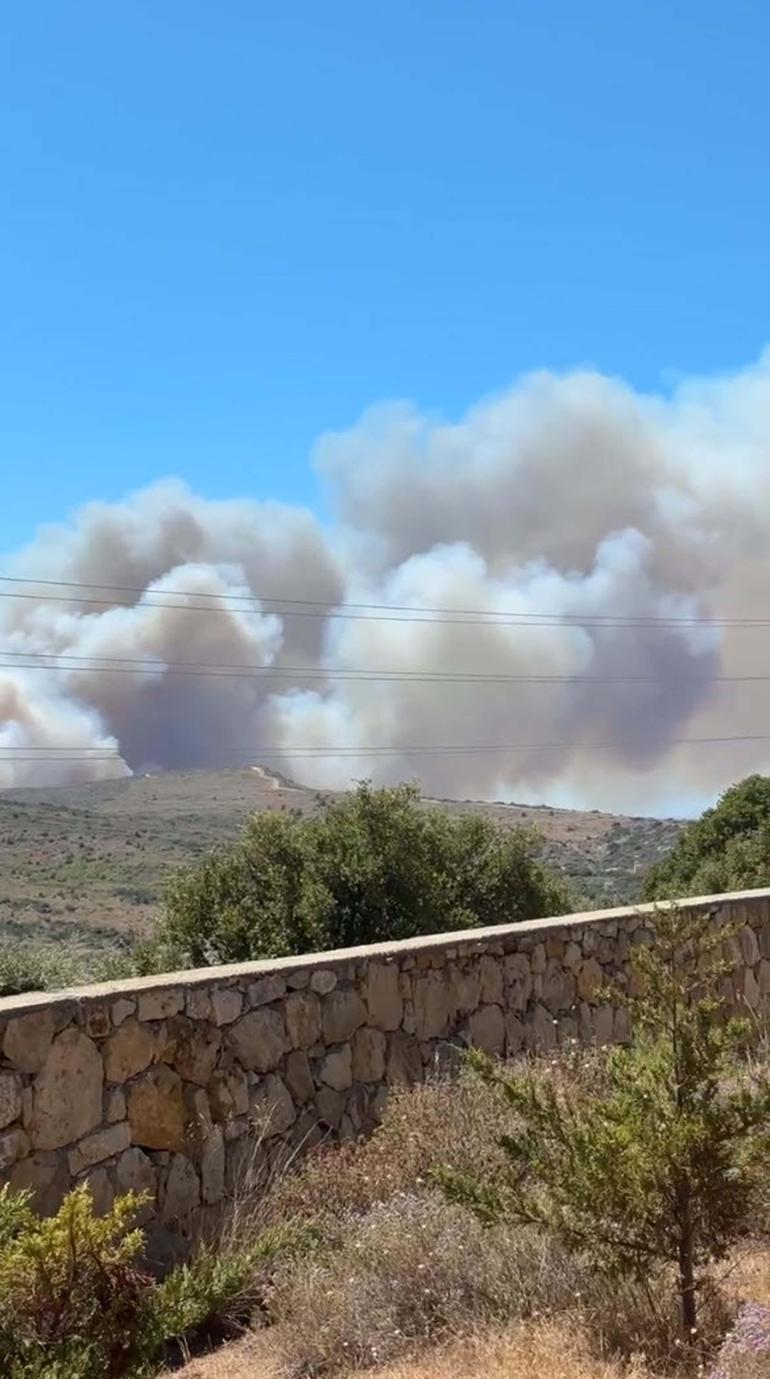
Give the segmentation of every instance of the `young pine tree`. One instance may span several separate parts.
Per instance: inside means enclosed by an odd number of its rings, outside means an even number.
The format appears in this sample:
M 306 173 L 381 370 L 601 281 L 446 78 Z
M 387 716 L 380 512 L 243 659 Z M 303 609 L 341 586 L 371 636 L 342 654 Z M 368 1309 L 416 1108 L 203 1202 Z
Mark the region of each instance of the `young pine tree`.
M 654 943 L 634 950 L 635 996 L 613 991 L 611 998 L 630 1007 L 632 1036 L 629 1045 L 608 1051 L 601 1093 L 582 1093 L 532 1067 L 511 1073 L 475 1052 L 470 1058 L 486 1080 L 499 1086 L 511 1109 L 511 1130 L 502 1140 L 507 1162 L 502 1177 L 486 1182 L 443 1172 L 439 1178 L 450 1197 L 468 1203 L 488 1223 L 503 1216 L 546 1228 L 604 1269 L 621 1271 L 648 1282 L 673 1264 L 677 1275 L 684 1337 L 691 1342 L 697 1335 L 699 1290 L 709 1266 L 723 1258 L 735 1240 L 748 1230 L 754 1188 L 770 1147 L 770 1078 L 744 1058 L 751 1031 L 748 1022 L 727 1017 L 719 991 L 734 965 L 728 956 L 733 931 L 712 928 L 703 916 L 673 909 L 656 914 Z

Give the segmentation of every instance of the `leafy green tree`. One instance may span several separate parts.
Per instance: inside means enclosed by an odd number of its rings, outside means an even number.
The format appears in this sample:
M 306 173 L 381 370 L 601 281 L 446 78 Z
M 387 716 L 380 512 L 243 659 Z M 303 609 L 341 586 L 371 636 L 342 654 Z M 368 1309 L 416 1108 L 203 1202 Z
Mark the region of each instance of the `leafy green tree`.
M 439 807 L 421 805 L 416 786 L 375 789 L 363 782 L 353 793 L 313 815 L 266 813 L 252 817 L 237 844 L 214 852 L 200 865 L 183 870 L 170 883 L 157 936 L 143 962 L 148 967 L 230 962 L 349 946 L 440 931 L 515 921 L 570 910 L 569 889 L 538 860 L 538 841 L 534 833 L 502 827 L 481 816 L 454 816 Z
M 724 957 L 729 931 L 704 928 L 702 918 L 674 910 L 657 914 L 654 944 L 634 950 L 639 996 L 612 995 L 630 1006 L 633 1033 L 629 1045 L 608 1051 L 600 1089 L 588 1092 L 565 1084 L 565 1079 L 531 1067 L 511 1073 L 478 1053 L 470 1057 L 485 1079 L 499 1087 L 511 1110 L 511 1130 L 501 1141 L 506 1157 L 505 1170 L 486 1180 L 444 1171 L 439 1178 L 449 1195 L 472 1206 L 487 1223 L 504 1218 L 545 1228 L 605 1270 L 622 1272 L 647 1282 L 673 1265 L 678 1277 L 683 1332 L 689 1340 L 697 1335 L 698 1296 L 707 1271 L 747 1229 L 753 1197 L 770 1145 L 770 1078 L 742 1058 L 749 1036 L 748 1023 L 727 1018 L 717 991 L 732 962 Z
M 770 885 L 770 778 L 755 774 L 734 785 L 723 794 L 715 807 L 707 809 L 699 819 L 686 827 L 669 855 L 650 869 L 645 880 L 644 897 L 649 900 L 720 893 L 726 891 Z

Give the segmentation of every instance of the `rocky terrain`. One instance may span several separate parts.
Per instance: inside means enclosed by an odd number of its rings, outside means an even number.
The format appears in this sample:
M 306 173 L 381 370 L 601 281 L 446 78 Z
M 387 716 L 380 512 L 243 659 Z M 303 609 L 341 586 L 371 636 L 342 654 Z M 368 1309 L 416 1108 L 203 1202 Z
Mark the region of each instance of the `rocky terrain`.
M 165 877 L 176 867 L 202 856 L 211 846 L 233 839 L 249 813 L 271 809 L 313 811 L 327 798 L 258 767 L 234 770 L 173 772 L 81 786 L 0 791 L 0 939 L 17 936 L 85 942 L 89 947 L 119 947 L 149 930 L 161 896 Z M 595 907 L 635 901 L 645 869 L 672 845 L 681 826 L 680 822 L 513 804 L 426 800 L 425 807 L 445 807 L 454 812 L 480 811 L 510 825 L 534 827 L 541 833 L 546 860 L 568 872 L 579 900 Z

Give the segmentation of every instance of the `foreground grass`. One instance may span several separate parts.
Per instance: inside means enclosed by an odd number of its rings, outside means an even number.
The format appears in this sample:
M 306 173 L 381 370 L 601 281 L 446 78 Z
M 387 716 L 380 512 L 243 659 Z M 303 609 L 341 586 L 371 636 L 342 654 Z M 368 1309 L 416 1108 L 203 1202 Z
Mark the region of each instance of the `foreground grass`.
M 659 1379 L 640 1361 L 624 1365 L 618 1361 L 598 1359 L 592 1355 L 586 1339 L 577 1328 L 566 1323 L 533 1322 L 505 1332 L 476 1335 L 381 1369 L 350 1372 L 350 1379 Z M 282 1367 L 265 1338 L 255 1337 L 227 1348 L 219 1353 L 194 1361 L 180 1373 L 177 1379 L 281 1379 Z
M 342 1148 L 318 1148 L 300 1163 L 278 1163 L 275 1143 L 256 1140 L 226 1218 L 213 1238 L 159 1288 L 138 1281 L 137 1305 L 167 1345 L 149 1349 L 146 1362 L 109 1369 L 116 1379 L 149 1379 L 162 1363 L 200 1354 L 175 1374 L 188 1379 L 464 1379 L 710 1379 L 717 1348 L 743 1301 L 770 1302 L 770 1251 L 742 1249 L 714 1279 L 712 1303 L 704 1308 L 699 1355 L 683 1356 L 674 1278 L 662 1272 L 651 1291 L 602 1273 L 543 1231 L 502 1222 L 489 1228 L 437 1190 L 433 1174 L 438 1167 L 492 1169 L 503 1161 L 498 1139 L 508 1116 L 498 1093 L 467 1071 L 456 1080 L 393 1091 L 376 1135 Z M 36 1313 L 13 1265 L 6 1292 L 11 1307 L 10 1334 L 17 1338 L 25 1317 L 31 1341 L 49 1316 L 52 1253 L 49 1241 Z M 537 1062 L 541 1074 L 592 1094 L 602 1088 L 602 1057 L 576 1052 Z M 20 1379 L 108 1379 L 102 1368 L 29 1369 L 23 1365 L 11 1371 Z M 114 1266 L 122 1260 L 88 1246 L 83 1261 L 104 1261 L 116 1281 L 115 1302 L 125 1301 Z M 770 1373 L 754 1366 L 719 1371 L 718 1379 L 760 1379 Z M 757 1238 L 770 1227 L 769 1204 L 758 1197 L 755 1220 Z M 59 1232 L 58 1256 L 69 1268 L 71 1231 Z M 99 1226 L 83 1215 L 84 1242 L 96 1245 Z M 28 1260 L 39 1274 L 40 1251 L 34 1249 Z
M 496 1093 L 468 1073 L 456 1081 L 393 1092 L 380 1130 L 368 1141 L 334 1150 L 318 1150 L 294 1171 L 279 1173 L 257 1204 L 244 1195 L 230 1223 L 228 1239 L 233 1243 L 275 1221 L 298 1220 L 312 1224 L 315 1242 L 311 1250 L 277 1261 L 261 1293 L 260 1330 L 219 1354 L 193 1361 L 184 1379 L 296 1379 L 300 1376 L 370 1376 L 374 1379 L 505 1379 L 540 1379 L 665 1379 L 708 1372 L 720 1340 L 743 1301 L 770 1300 L 770 1254 L 756 1248 L 736 1254 L 715 1281 L 712 1305 L 704 1307 L 701 1355 L 691 1364 L 682 1354 L 674 1279 L 661 1275 L 653 1294 L 601 1274 L 542 1232 L 504 1225 L 487 1228 L 436 1190 L 431 1173 L 441 1163 L 462 1170 L 500 1162 L 498 1140 L 507 1113 Z M 596 1091 L 602 1061 L 580 1053 L 543 1062 L 543 1075 Z M 755 1379 L 751 1371 L 730 1372 L 726 1379 Z

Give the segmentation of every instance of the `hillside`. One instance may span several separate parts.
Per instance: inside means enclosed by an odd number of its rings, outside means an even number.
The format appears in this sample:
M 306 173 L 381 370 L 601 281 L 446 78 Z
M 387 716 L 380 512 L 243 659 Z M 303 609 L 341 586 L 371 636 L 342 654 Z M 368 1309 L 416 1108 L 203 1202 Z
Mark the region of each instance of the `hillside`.
M 257 767 L 236 770 L 173 772 L 81 786 L 0 791 L 0 936 L 82 939 L 90 947 L 119 947 L 150 928 L 166 876 L 173 868 L 196 859 L 213 845 L 234 838 L 248 813 L 270 809 L 310 811 L 319 807 L 320 795 Z M 587 903 L 599 905 L 634 901 L 642 872 L 672 844 L 681 825 L 676 822 L 515 804 L 425 801 L 426 807 L 445 807 L 454 812 L 483 812 L 506 824 L 535 826 L 544 837 L 544 857 L 570 874 L 577 892 Z

